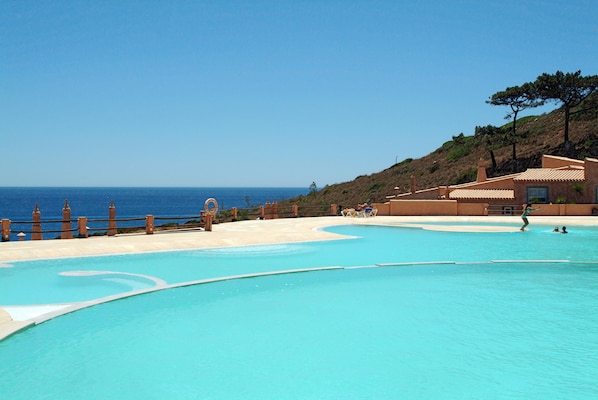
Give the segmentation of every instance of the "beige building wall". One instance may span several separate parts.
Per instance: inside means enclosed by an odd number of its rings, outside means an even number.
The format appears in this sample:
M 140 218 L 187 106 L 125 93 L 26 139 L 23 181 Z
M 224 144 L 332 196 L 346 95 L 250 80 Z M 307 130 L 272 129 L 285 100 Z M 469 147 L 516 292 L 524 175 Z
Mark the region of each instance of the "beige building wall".
M 454 200 L 427 200 L 424 199 L 420 200 L 390 200 L 389 215 L 400 216 L 434 215 L 442 215 L 447 216 L 454 215 L 458 215 L 458 203 Z M 378 213 L 380 213 L 380 209 L 378 209 Z
M 598 203 L 598 159 L 590 158 L 586 158 L 585 161 L 585 189 L 589 199 L 591 203 Z

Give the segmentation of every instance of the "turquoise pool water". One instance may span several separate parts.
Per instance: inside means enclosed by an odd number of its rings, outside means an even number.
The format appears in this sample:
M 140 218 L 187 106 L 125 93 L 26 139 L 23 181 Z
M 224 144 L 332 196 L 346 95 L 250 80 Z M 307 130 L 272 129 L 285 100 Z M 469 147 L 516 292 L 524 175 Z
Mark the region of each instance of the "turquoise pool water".
M 112 271 L 124 274 L 141 274 L 159 278 L 170 284 L 208 278 L 259 272 L 330 266 L 371 266 L 384 263 L 453 261 L 458 262 L 486 262 L 494 260 L 551 260 L 598 261 L 598 228 L 575 227 L 566 235 L 551 232 L 552 227 L 535 226 L 528 232 L 442 232 L 383 226 L 346 226 L 330 227 L 326 230 L 356 238 L 321 242 L 273 245 L 177 252 L 35 261 L 14 263 L 11 268 L 0 268 L 0 305 L 60 303 L 89 300 L 154 285 L 154 282 L 129 275 L 64 276 L 70 271 Z
M 198 274 L 209 275 L 241 273 L 260 268 L 264 270 L 340 265 L 347 269 L 244 279 L 168 290 L 108 303 L 58 318 L 0 341 L 0 392 L 16 398 L 104 399 L 108 398 L 295 399 L 502 399 L 594 399 L 598 391 L 598 341 L 594 332 L 598 324 L 598 271 L 595 229 L 574 228 L 569 235 L 551 234 L 550 226 L 523 233 L 475 233 L 433 232 L 416 229 L 342 226 L 329 229 L 361 238 L 343 241 L 158 254 L 155 266 L 150 256 L 107 257 L 51 263 L 18 263 L 8 270 L 51 268 L 55 273 L 67 270 L 103 267 L 158 276 L 169 282 L 198 279 Z M 450 260 L 457 263 L 367 268 L 382 263 Z M 86 277 L 98 293 L 116 290 L 97 278 Z M 489 260 L 569 260 L 565 262 L 488 263 Z M 79 290 L 72 288 L 65 297 L 78 297 Z M 65 279 L 86 280 L 82 277 L 60 277 Z

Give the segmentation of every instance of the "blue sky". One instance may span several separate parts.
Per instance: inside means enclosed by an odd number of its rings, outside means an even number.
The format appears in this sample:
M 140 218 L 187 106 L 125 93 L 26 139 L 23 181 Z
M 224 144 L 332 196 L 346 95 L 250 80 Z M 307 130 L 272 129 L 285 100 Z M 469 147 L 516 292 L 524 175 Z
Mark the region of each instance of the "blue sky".
M 533 80 L 542 73 L 582 71 L 583 75 L 598 75 L 598 2 L 587 0 L 570 2 L 546 0 L 446 1 L 117 1 L 1 0 L 0 5 L 0 116 L 1 186 L 285 186 L 308 187 L 313 181 L 320 187 L 381 171 L 404 159 L 423 157 L 460 133 L 472 135 L 476 125 L 503 125 L 507 109 L 484 103 L 495 92 Z M 552 105 L 523 115 L 545 113 L 556 107 Z

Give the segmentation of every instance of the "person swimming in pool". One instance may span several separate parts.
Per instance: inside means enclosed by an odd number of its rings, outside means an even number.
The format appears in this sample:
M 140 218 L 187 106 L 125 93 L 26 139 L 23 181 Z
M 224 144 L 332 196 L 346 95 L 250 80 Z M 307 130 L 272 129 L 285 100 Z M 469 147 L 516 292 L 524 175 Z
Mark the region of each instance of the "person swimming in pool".
M 523 212 L 521 216 L 523 223 L 522 227 L 519 229 L 522 231 L 526 230 L 525 229 L 529 224 L 529 222 L 527 218 L 531 213 L 533 211 L 540 210 L 540 208 L 532 208 L 530 204 L 528 203 L 527 203 L 523 205 Z
M 568 233 L 566 226 L 563 226 L 562 229 L 561 233 L 565 234 Z

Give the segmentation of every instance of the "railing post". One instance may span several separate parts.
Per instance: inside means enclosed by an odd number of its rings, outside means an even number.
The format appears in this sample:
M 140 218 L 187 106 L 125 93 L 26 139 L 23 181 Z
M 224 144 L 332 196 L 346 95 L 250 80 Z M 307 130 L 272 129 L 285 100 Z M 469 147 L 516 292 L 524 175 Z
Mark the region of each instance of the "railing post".
M 201 211 L 200 216 L 200 217 L 204 222 L 204 230 L 207 231 L 212 231 L 212 217 L 211 213 L 203 211 Z
M 272 212 L 271 205 L 270 201 L 268 200 L 266 201 L 265 210 L 264 219 L 271 219 Z
M 34 210 L 32 214 L 32 240 L 42 240 L 41 219 L 41 213 L 38 207 L 38 205 L 36 202 Z
M 298 205 L 293 203 L 292 208 L 293 217 L 298 217 Z
M 1 223 L 2 241 L 5 242 L 10 240 L 10 224 L 12 222 L 8 219 L 2 219 Z
M 338 215 L 338 205 L 336 204 L 331 204 L 330 208 L 330 212 L 332 216 L 334 216 Z
M 213 218 L 211 213 L 203 211 L 199 212 L 199 217 L 203 223 L 203 228 L 206 232 L 210 232 L 212 229 L 212 218 Z
M 79 217 L 78 220 L 78 237 L 81 238 L 88 238 L 87 218 L 85 217 Z
M 237 221 L 238 213 L 237 207 L 233 207 L 232 210 L 232 222 Z
M 152 215 L 146 215 L 146 234 L 153 234 L 154 232 L 154 216 Z
M 272 205 L 272 218 L 274 219 L 278 219 L 278 204 L 275 200 L 274 203 Z
M 65 199 L 65 204 L 62 211 L 62 226 L 61 239 L 72 239 L 73 237 L 71 229 L 71 210 L 68 203 L 68 198 L 66 201 Z
M 115 208 L 114 203 L 112 200 L 109 207 L 109 217 L 107 235 L 110 236 L 115 236 L 117 232 L 116 223 L 116 212 Z
M 265 211 L 264 206 L 260 206 L 259 209 L 259 217 L 260 219 L 264 219 L 265 217 Z

